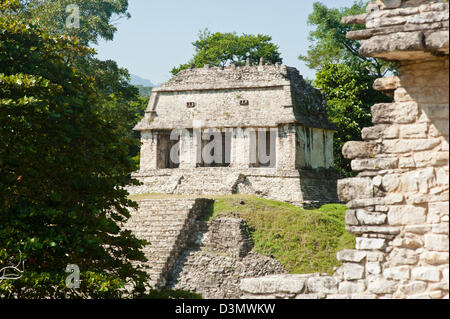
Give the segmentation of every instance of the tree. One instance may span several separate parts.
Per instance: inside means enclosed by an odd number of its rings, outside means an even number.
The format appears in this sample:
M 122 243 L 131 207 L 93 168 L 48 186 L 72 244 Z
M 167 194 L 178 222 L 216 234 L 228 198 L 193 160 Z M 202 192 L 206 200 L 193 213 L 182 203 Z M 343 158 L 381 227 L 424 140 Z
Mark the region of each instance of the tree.
M 319 2 L 313 3 L 313 12 L 308 18 L 308 24 L 317 27 L 310 34 L 308 38 L 311 43 L 306 56 L 300 55 L 299 59 L 304 61 L 309 68 L 319 70 L 325 65 L 343 63 L 349 65 L 353 68 L 365 68 L 372 75 L 378 77 L 382 77 L 390 72 L 395 71 L 395 67 L 392 63 L 373 58 L 364 57 L 359 54 L 360 42 L 355 40 L 346 39 L 346 34 L 351 31 L 364 29 L 364 26 L 355 24 L 349 25 L 345 25 L 341 23 L 341 19 L 346 16 L 361 14 L 365 12 L 367 2 L 361 1 L 356 1 L 351 7 L 338 9 L 330 8 Z
M 24 19 L 37 18 L 41 26 L 45 27 L 46 31 L 54 35 L 65 34 L 69 36 L 77 37 L 82 45 L 88 46 L 91 44 L 97 44 L 99 39 L 112 40 L 117 29 L 114 23 L 122 18 L 130 18 L 128 11 L 128 0 L 20 0 L 21 5 L 16 12 Z M 80 22 L 75 25 L 72 24 L 76 22 Z M 79 17 L 79 21 L 75 20 Z M 76 18 L 73 21 L 72 17 Z
M 76 38 L 48 34 L 35 22 L 24 23 L 13 14 L 18 4 L 18 0 L 0 0 L 0 231 L 0 268 L 15 265 L 22 259 L 24 268 L 20 278 L 16 280 L 0 281 L 0 297 L 31 298 L 65 298 L 78 297 L 111 298 L 123 296 L 125 283 L 129 284 L 133 295 L 142 293 L 148 276 L 142 269 L 133 265 L 133 261 L 146 261 L 141 249 L 145 243 L 120 226 L 130 216 L 129 209 L 137 206 L 127 196 L 125 186 L 138 183 L 129 177 L 135 166 L 128 156 L 128 144 L 116 132 L 116 125 L 107 119 L 100 110 L 94 81 L 74 66 L 67 63 L 67 58 L 80 59 L 91 54 L 91 50 L 77 43 Z M 76 264 L 81 270 L 81 285 L 79 290 L 68 290 L 65 286 L 67 264 Z
M 202 67 L 207 64 L 211 66 L 225 66 L 232 63 L 239 65 L 244 65 L 247 59 L 251 60 L 252 65 L 257 65 L 260 58 L 264 58 L 266 62 L 270 64 L 281 63 L 282 59 L 277 46 L 271 42 L 272 38 L 270 36 L 261 34 L 255 35 L 250 35 L 244 34 L 239 36 L 235 33 L 212 33 L 206 29 L 199 33 L 199 39 L 193 43 L 196 52 L 193 58 L 187 63 L 173 69 L 171 74 L 175 75 L 180 71 L 188 68 L 192 65 L 197 68 Z
M 365 11 L 366 3 L 357 0 L 351 8 L 331 9 L 319 2 L 314 3 L 314 10 L 308 19 L 308 23 L 317 27 L 310 33 L 309 38 L 312 43 L 306 56 L 299 56 L 310 68 L 317 70 L 316 78 L 313 84 L 323 92 L 327 99 L 327 112 L 330 120 L 336 124 L 338 128 L 334 140 L 334 147 L 335 167 L 341 176 L 351 176 L 355 174 L 351 171 L 350 161 L 342 156 L 342 147 L 347 141 L 356 140 L 361 140 L 361 129 L 371 125 L 371 105 L 380 102 L 392 102 L 392 99 L 373 89 L 373 84 L 376 79 L 385 75 L 390 72 L 396 73 L 393 64 L 376 59 L 363 57 L 359 54 L 360 42 L 346 39 L 346 33 L 352 30 L 363 29 L 361 25 L 344 25 L 340 22 L 342 17 L 352 15 L 360 14 Z
M 112 40 L 116 29 L 115 22 L 123 18 L 130 18 L 128 11 L 128 0 L 20 0 L 20 5 L 14 14 L 25 21 L 35 19 L 41 28 L 54 35 L 63 35 L 76 37 L 80 44 L 87 46 L 98 43 L 98 39 Z M 138 157 L 140 146 L 139 135 L 131 130 L 143 116 L 148 101 L 140 97 L 138 88 L 129 84 L 130 76 L 127 70 L 119 67 L 115 61 L 110 60 L 102 61 L 96 58 L 96 52 L 91 50 L 88 54 L 81 56 L 65 56 L 66 63 L 77 68 L 85 74 L 93 78 L 94 86 L 100 107 L 100 111 L 105 113 L 109 120 L 115 123 L 118 135 L 128 139 L 130 143 L 129 150 L 130 157 Z M 77 26 L 66 25 L 72 14 L 79 14 L 79 22 Z
M 336 124 L 338 128 L 334 138 L 334 146 L 335 168 L 342 176 L 353 176 L 350 161 L 342 156 L 342 147 L 348 141 L 361 140 L 361 129 L 372 125 L 370 109 L 372 105 L 378 102 L 391 102 L 390 98 L 372 89 L 375 78 L 366 68 L 358 69 L 342 63 L 337 64 L 329 64 L 322 67 L 320 71 L 316 74 L 316 78 L 314 85 L 320 89 L 325 95 L 327 99 L 327 112 L 330 120 Z

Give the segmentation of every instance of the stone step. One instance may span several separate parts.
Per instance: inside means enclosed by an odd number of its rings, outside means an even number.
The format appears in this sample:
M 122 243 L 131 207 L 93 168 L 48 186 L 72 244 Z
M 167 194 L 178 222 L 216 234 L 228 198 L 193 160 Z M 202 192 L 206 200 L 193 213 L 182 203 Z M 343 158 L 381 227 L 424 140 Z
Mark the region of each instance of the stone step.
M 166 205 L 166 207 L 150 207 L 142 206 L 139 211 L 138 216 L 144 214 L 148 214 L 152 215 L 153 214 L 172 215 L 176 215 L 190 212 L 190 208 L 181 207 L 178 209 L 170 207 L 169 209 Z

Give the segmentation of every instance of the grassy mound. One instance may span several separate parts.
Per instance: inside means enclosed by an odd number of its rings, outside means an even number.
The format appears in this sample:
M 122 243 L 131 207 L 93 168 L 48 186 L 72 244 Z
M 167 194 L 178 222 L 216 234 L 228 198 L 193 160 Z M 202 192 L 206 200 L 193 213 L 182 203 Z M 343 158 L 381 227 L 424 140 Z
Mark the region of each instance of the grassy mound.
M 354 248 L 355 237 L 345 230 L 345 213 L 346 209 L 345 205 L 333 204 L 325 205 L 315 210 L 306 210 L 286 203 L 259 198 L 254 196 L 242 195 L 230 195 L 228 196 L 201 196 L 215 199 L 214 209 L 205 218 L 209 220 L 231 213 L 239 216 L 245 220 L 249 226 L 255 245 L 254 250 L 259 253 L 272 256 L 281 262 L 290 273 L 304 273 L 325 272 L 332 273 L 334 266 L 340 265 L 336 258 L 337 251 Z M 177 196 L 152 194 L 154 195 L 132 197 L 136 200 L 146 198 L 173 198 Z
M 354 236 L 345 231 L 345 216 L 346 206 L 337 204 L 325 205 L 316 210 L 306 210 L 286 203 L 249 196 L 234 196 L 222 196 L 213 198 L 216 200 L 211 218 L 231 212 L 237 214 L 247 222 L 251 229 L 251 234 L 255 244 L 255 251 L 262 254 L 271 255 L 280 261 L 290 273 L 332 272 L 334 266 L 340 265 L 336 258 L 337 251 L 354 248 Z

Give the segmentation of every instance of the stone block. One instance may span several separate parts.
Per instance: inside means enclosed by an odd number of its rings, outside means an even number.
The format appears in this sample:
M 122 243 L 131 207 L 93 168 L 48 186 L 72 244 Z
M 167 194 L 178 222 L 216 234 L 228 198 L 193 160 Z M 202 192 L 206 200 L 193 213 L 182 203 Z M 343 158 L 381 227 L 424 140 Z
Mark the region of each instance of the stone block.
M 361 135 L 363 140 L 375 140 L 384 138 L 385 139 L 394 139 L 399 137 L 399 126 L 395 125 L 390 125 L 380 124 L 372 127 L 367 127 L 362 129 Z
M 411 273 L 412 279 L 425 281 L 438 282 L 441 278 L 441 274 L 439 270 L 435 267 L 416 267 L 418 268 L 413 268 Z
M 387 268 L 383 271 L 383 276 L 388 279 L 399 280 L 408 280 L 410 277 L 410 268 L 407 266 L 401 266 L 397 267 Z
M 368 251 L 367 254 L 367 258 L 366 256 L 367 262 L 382 262 L 385 260 L 385 256 L 384 252 L 378 251 Z
M 396 248 L 390 253 L 389 257 L 390 265 L 393 266 L 410 265 L 414 265 L 418 262 L 419 258 L 419 253 L 415 250 L 403 248 Z
M 414 101 L 414 100 L 406 89 L 402 87 L 401 87 L 394 91 L 394 100 L 397 102 L 407 102 Z
M 409 157 L 405 158 L 400 158 L 399 161 L 399 168 L 415 168 L 416 166 L 416 165 L 413 158 Z
M 400 126 L 400 137 L 403 138 L 409 139 L 414 138 L 426 138 L 427 136 L 428 128 L 428 124 L 426 123 L 414 123 L 416 124 L 412 124 L 404 125 Z
M 356 211 L 354 210 L 348 210 L 346 211 L 345 220 L 347 225 L 359 225 L 359 222 L 357 218 L 356 217 Z
M 381 225 L 385 223 L 387 218 L 386 214 L 378 213 L 371 213 L 361 209 L 357 209 L 359 210 L 356 210 L 356 216 L 358 220 L 361 225 Z
M 415 192 L 419 192 L 424 194 L 428 193 L 429 189 L 436 186 L 437 182 L 434 168 L 427 168 L 425 169 L 420 169 L 412 171 L 402 174 L 388 174 L 384 175 L 382 180 L 382 184 L 386 192 L 394 193 L 399 192 L 408 193 Z
M 424 262 L 431 265 L 435 265 L 448 264 L 449 262 L 449 254 L 447 253 L 433 252 L 423 252 L 425 253 L 421 254 L 420 259 Z
M 373 170 L 382 170 L 393 169 L 397 168 L 398 160 L 397 158 L 377 158 L 375 159 L 355 159 L 351 162 L 352 170 L 356 171 Z
M 449 37 L 448 30 L 446 31 L 440 31 L 434 32 L 427 36 L 425 41 L 426 45 L 427 48 L 432 50 L 439 51 L 448 52 L 449 44 Z
M 405 294 L 409 295 L 413 295 L 421 293 L 425 291 L 427 287 L 427 283 L 426 283 L 422 281 L 414 281 L 416 282 L 407 283 L 409 284 L 400 285 L 400 291 L 401 291 Z
M 384 278 L 375 278 L 368 282 L 368 291 L 375 294 L 389 294 L 393 293 L 397 290 L 398 286 L 397 281 L 387 280 Z
M 395 76 L 391 76 L 387 77 L 379 78 L 375 80 L 373 85 L 373 89 L 379 91 L 393 91 L 400 87 L 400 81 L 399 77 Z
M 240 285 L 240 289 L 245 292 L 255 294 L 271 294 L 283 292 L 283 293 L 298 294 L 302 293 L 305 287 L 306 279 L 304 275 L 274 275 L 258 278 L 250 278 L 242 279 Z
M 425 139 L 403 140 L 387 140 L 383 141 L 382 150 L 383 153 L 394 154 L 416 152 L 421 151 L 430 150 L 435 148 L 441 144 L 441 139 Z
M 433 225 L 432 228 L 432 232 L 436 234 L 444 234 L 448 235 L 449 233 L 449 224 L 447 223 L 441 223 L 443 224 Z
M 418 118 L 419 110 L 417 103 L 409 101 L 410 102 L 384 103 L 376 104 L 371 108 L 372 112 L 372 122 L 375 124 L 381 124 L 385 123 L 388 124 L 392 123 L 405 124 L 412 123 Z
M 347 280 L 354 280 L 361 279 L 364 277 L 364 273 L 365 269 L 362 265 L 355 263 L 344 263 L 343 268 L 344 279 Z
M 334 277 L 329 276 L 325 276 L 323 277 L 312 277 L 307 280 L 307 282 L 308 292 L 317 293 L 328 293 L 332 294 L 337 293 L 338 289 L 338 279 Z
M 373 142 L 365 142 L 352 141 L 345 143 L 343 147 L 342 152 L 345 158 L 349 159 L 362 158 L 370 158 L 374 156 L 379 153 L 379 148 L 377 144 Z
M 356 239 L 356 249 L 361 250 L 377 250 L 382 249 L 384 248 L 386 244 L 386 240 L 381 238 L 369 238 L 359 237 L 357 238 Z
M 389 193 L 384 197 L 380 197 L 365 199 L 358 199 L 348 202 L 347 205 L 348 208 L 360 208 L 379 205 L 390 205 L 397 204 L 403 202 L 404 198 L 405 197 L 401 194 L 397 193 Z
M 367 253 L 363 251 L 353 250 L 342 250 L 344 251 L 339 251 L 337 254 L 337 258 L 339 261 L 348 262 L 361 263 L 365 258 L 367 254 Z
M 416 51 L 425 51 L 424 40 L 424 34 L 420 31 L 415 32 L 401 32 L 385 35 L 381 35 L 375 36 L 363 42 L 360 49 L 360 54 L 364 56 L 376 57 L 388 59 L 398 59 L 401 57 L 405 59 L 409 56 L 409 59 L 417 59 L 418 57 L 411 54 L 407 55 L 401 55 L 397 53 L 404 51 L 408 53 Z M 386 25 L 398 25 L 406 23 L 406 19 L 399 17 L 394 17 L 387 21 L 384 19 L 375 19 L 370 21 L 366 24 L 367 28 L 374 28 Z
M 357 198 L 369 198 L 373 197 L 373 187 L 372 182 L 370 178 L 350 178 L 338 180 L 338 193 L 339 199 L 343 202 L 347 202 Z
M 419 238 L 405 238 L 397 237 L 392 243 L 393 246 L 395 247 L 399 247 L 412 249 L 416 249 L 422 247 L 423 247 L 423 243 L 421 239 Z
M 423 152 L 415 153 L 414 156 L 414 163 L 415 161 L 417 167 L 421 167 L 440 166 L 448 165 L 449 157 L 449 153 L 447 152 L 433 151 L 434 152 L 427 151 L 429 152 Z
M 431 230 L 431 226 L 425 225 L 407 225 L 405 228 L 406 231 L 410 233 L 417 234 L 423 234 L 428 232 Z
M 449 237 L 445 235 L 428 234 L 424 236 L 425 240 L 425 248 L 429 250 L 440 251 L 444 251 L 448 252 L 449 250 Z
M 387 216 L 389 225 L 403 225 L 420 224 L 426 222 L 426 209 L 422 207 L 415 206 L 409 205 L 403 206 L 393 206 L 389 211 Z

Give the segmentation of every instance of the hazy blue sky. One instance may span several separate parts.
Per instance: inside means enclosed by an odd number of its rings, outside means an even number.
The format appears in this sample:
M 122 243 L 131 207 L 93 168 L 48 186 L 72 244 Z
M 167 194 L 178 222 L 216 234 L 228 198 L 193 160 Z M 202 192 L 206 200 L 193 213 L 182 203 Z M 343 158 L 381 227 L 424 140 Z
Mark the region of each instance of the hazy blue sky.
M 170 77 L 170 71 L 173 67 L 187 62 L 194 54 L 192 43 L 198 38 L 198 31 L 207 28 L 213 32 L 232 32 L 252 34 L 262 33 L 272 36 L 274 43 L 278 45 L 283 59 L 284 64 L 298 68 L 301 74 L 308 78 L 314 78 L 314 72 L 310 70 L 301 62 L 297 58 L 300 53 L 305 53 L 309 44 L 307 38 L 310 28 L 307 24 L 307 17 L 312 11 L 313 0 L 155 0 L 129 0 L 129 11 L 132 16 L 129 20 L 123 19 L 117 23 L 118 30 L 113 41 L 100 42 L 96 48 L 101 59 L 114 59 L 121 67 L 125 67 L 132 73 L 150 80 L 155 84 L 167 81 Z M 328 7 L 342 7 L 349 6 L 355 1 L 351 0 L 322 0 Z

